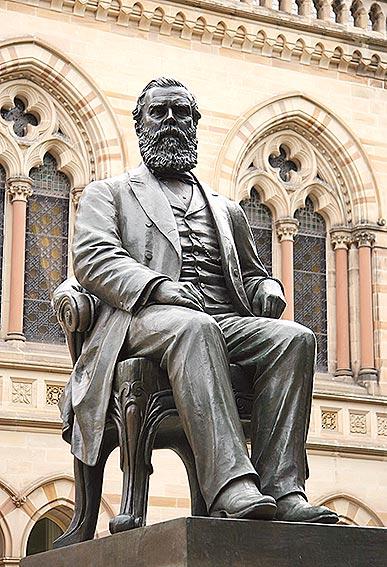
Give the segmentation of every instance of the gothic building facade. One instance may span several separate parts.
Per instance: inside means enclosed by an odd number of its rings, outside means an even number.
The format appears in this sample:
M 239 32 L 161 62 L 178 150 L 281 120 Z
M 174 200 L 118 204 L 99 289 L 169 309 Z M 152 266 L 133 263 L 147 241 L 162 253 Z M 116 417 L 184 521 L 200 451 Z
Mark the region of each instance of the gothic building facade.
M 47 548 L 68 524 L 75 503 L 70 448 L 61 440 L 58 400 L 72 368 L 63 335 L 51 309 L 52 290 L 71 273 L 71 240 L 77 205 L 84 187 L 92 180 L 112 176 L 137 165 L 139 157 L 131 114 L 137 95 L 149 80 L 160 75 L 177 77 L 196 94 L 200 107 L 198 176 L 218 192 L 241 203 L 249 219 L 261 258 L 270 272 L 284 282 L 288 305 L 284 316 L 313 328 L 319 346 L 308 449 L 311 475 L 306 488 L 311 502 L 328 504 L 338 512 L 344 524 L 387 526 L 387 198 L 383 188 L 387 185 L 386 142 L 387 66 L 386 3 L 366 0 L 219 0 L 143 0 L 8 0 L 0 5 L 0 312 L 0 566 L 17 565 L 21 556 Z M 155 452 L 148 521 L 152 522 L 189 514 L 188 486 L 183 466 L 172 452 Z M 96 537 L 107 535 L 109 519 L 117 513 L 122 488 L 117 450 L 109 461 Z

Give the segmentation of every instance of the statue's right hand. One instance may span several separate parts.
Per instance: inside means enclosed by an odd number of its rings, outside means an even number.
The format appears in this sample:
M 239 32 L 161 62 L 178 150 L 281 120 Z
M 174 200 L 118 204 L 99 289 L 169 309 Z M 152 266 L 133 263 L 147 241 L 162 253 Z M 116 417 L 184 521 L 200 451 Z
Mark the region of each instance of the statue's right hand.
M 180 282 L 162 281 L 153 292 L 151 297 L 152 301 L 158 304 L 176 305 L 185 307 L 196 310 L 203 311 L 204 309 L 204 300 L 201 294 L 191 282 Z

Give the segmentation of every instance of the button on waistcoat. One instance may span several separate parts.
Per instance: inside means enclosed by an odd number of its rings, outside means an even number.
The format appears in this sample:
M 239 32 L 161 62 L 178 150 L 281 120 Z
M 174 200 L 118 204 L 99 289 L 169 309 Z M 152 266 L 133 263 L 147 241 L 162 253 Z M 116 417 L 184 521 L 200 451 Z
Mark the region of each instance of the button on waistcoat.
M 224 278 L 217 234 L 210 210 L 198 186 L 194 184 L 192 188 L 192 194 L 189 204 L 179 197 L 179 192 L 171 191 L 163 182 L 163 190 L 171 205 L 178 229 L 182 252 L 182 266 L 179 280 L 193 283 L 200 291 L 205 301 L 205 311 L 210 314 L 230 313 L 235 311 Z M 187 196 L 187 186 L 185 186 L 184 196 Z

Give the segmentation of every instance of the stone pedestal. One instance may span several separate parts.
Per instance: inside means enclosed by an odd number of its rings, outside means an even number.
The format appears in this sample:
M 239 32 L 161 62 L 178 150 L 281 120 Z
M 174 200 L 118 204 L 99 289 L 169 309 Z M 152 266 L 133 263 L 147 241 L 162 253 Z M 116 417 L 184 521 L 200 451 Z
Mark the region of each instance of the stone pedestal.
M 386 567 L 387 529 L 288 523 L 213 519 L 195 517 L 178 519 L 53 551 L 25 558 L 21 562 L 21 567 L 232 567 Z

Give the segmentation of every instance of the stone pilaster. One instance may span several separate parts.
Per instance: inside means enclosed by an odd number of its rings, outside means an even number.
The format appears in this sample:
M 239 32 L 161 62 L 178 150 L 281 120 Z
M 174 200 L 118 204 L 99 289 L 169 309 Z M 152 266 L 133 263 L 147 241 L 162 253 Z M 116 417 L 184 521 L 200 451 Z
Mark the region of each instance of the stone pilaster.
M 350 334 L 349 311 L 348 251 L 352 238 L 349 230 L 341 229 L 335 229 L 330 232 L 331 243 L 335 253 L 335 275 L 336 279 L 335 283 L 336 295 L 336 359 L 337 359 L 335 376 L 352 376 L 350 356 Z
M 360 362 L 359 381 L 365 384 L 378 381 L 378 373 L 375 367 L 374 340 L 373 315 L 372 284 L 372 256 L 371 258 L 372 247 L 375 241 L 375 235 L 372 231 L 363 229 L 354 230 L 354 241 L 358 248 L 359 272 L 359 290 L 360 324 Z
M 291 218 L 285 218 L 277 221 L 275 226 L 277 234 L 281 247 L 281 279 L 284 286 L 287 305 L 283 315 L 283 319 L 294 320 L 294 281 L 293 258 L 293 249 L 294 237 L 297 236 L 299 223 L 297 219 Z
M 12 239 L 11 262 L 10 287 L 10 299 L 9 312 L 8 331 L 5 340 L 25 340 L 23 333 L 23 314 L 24 292 L 25 247 L 26 229 L 26 214 L 27 200 L 32 194 L 32 180 L 28 177 L 19 176 L 7 179 L 7 192 L 10 197 L 12 205 Z

